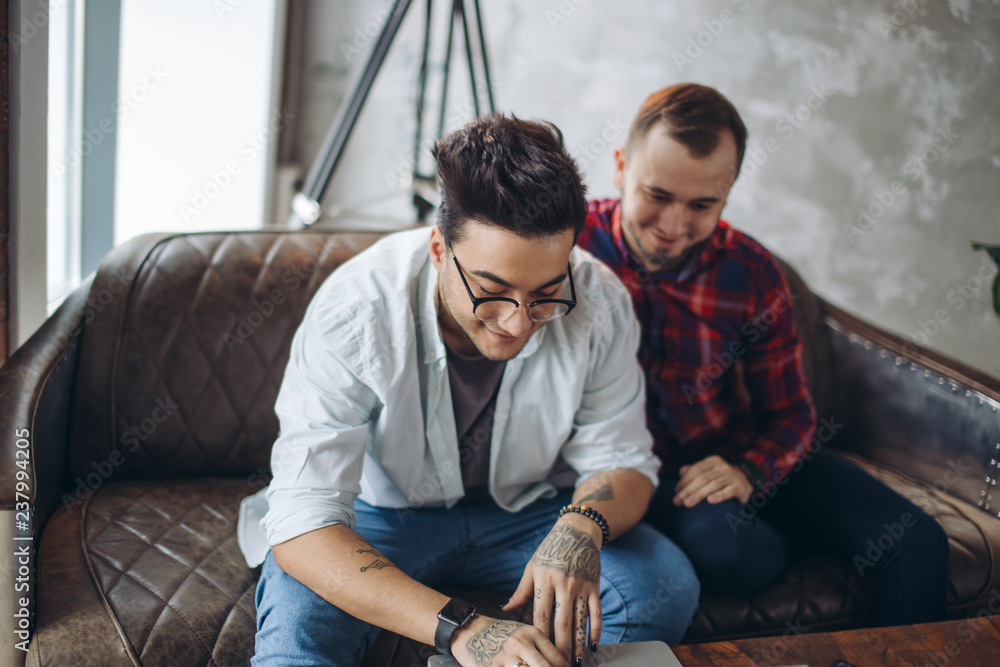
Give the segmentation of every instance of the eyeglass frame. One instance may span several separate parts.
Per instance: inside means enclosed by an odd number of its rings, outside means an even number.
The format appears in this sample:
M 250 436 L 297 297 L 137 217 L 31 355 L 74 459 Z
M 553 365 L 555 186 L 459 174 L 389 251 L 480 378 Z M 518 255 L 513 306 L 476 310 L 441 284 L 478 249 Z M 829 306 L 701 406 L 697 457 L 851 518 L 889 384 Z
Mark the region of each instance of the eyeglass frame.
M 550 298 L 537 300 L 527 304 L 518 301 L 512 298 L 499 296 L 489 297 L 475 297 L 453 250 L 449 247 L 452 253 L 452 257 L 473 306 L 473 315 L 483 322 L 497 322 L 502 320 L 482 320 L 475 313 L 481 303 L 503 301 L 514 304 L 511 314 L 515 313 L 522 305 L 527 305 L 529 321 L 540 323 L 552 322 L 566 316 L 574 309 L 577 304 L 574 281 L 572 276 L 571 263 L 567 263 L 567 271 L 571 292 L 571 300 Z M 530 309 L 543 303 L 560 303 L 569 307 L 567 311 L 558 317 L 547 320 L 535 320 L 531 318 Z

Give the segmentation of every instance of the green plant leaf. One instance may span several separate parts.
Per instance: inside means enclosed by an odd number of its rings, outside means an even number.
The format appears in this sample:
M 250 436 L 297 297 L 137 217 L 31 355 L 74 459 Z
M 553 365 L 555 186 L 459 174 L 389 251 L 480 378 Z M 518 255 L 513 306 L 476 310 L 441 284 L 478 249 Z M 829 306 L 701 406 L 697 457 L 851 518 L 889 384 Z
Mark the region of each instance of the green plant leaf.
M 976 242 L 972 242 L 971 245 L 974 250 L 985 250 L 996 265 L 1000 268 L 1000 246 Z M 1000 274 L 994 280 L 992 292 L 994 310 L 1000 317 Z
M 995 312 L 1000 316 L 1000 275 L 998 275 L 993 284 L 993 303 Z
M 990 256 L 993 261 L 1000 267 L 1000 245 L 995 245 L 976 242 L 972 242 L 971 245 L 974 250 L 985 250 Z

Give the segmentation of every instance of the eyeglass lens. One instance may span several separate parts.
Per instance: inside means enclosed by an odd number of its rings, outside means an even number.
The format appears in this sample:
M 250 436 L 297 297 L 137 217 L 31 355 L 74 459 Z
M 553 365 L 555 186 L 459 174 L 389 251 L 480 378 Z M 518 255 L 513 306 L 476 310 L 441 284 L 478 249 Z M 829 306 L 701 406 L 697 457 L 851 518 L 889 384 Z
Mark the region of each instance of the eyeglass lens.
M 479 304 L 474 314 L 482 321 L 489 322 L 505 319 L 518 307 L 512 303 L 504 301 L 490 301 Z M 528 308 L 528 315 L 531 320 L 538 322 L 547 321 L 561 317 L 568 312 L 570 306 L 560 303 L 542 303 Z

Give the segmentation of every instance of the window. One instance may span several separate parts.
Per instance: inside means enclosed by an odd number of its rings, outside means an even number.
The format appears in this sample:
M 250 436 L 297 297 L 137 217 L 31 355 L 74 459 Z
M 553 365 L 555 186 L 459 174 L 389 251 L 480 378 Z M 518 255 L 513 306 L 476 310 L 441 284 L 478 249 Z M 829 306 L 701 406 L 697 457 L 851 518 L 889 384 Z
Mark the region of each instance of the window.
M 67 0 L 53 5 L 50 18 L 49 65 L 47 294 L 50 314 L 112 247 L 146 232 L 245 229 L 270 224 L 271 192 L 279 132 L 293 119 L 284 117 L 280 108 L 280 78 L 286 0 L 179 0 L 170 3 L 154 0 L 126 0 L 98 3 Z

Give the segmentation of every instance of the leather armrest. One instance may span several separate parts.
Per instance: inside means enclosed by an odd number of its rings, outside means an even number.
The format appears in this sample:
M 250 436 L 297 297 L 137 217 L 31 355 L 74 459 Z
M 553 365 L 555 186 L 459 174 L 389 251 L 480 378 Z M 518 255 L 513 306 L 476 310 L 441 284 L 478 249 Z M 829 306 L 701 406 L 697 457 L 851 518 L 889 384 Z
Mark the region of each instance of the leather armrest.
M 1000 496 L 990 482 L 997 476 L 997 462 L 1000 458 L 1000 380 L 871 325 L 827 303 L 825 314 L 834 357 L 833 372 L 837 396 L 833 415 L 821 415 L 845 426 L 835 444 L 894 468 L 995 515 L 1000 511 Z
M 88 280 L 69 295 L 50 318 L 0 368 L 0 461 L 0 508 L 13 522 L 4 534 L 14 540 L 6 542 L 19 556 L 10 559 L 11 571 L 1 573 L 13 582 L 24 564 L 20 550 L 27 549 L 28 571 L 32 573 L 27 589 L 20 588 L 15 600 L 27 598 L 30 627 L 34 628 L 37 584 L 37 550 L 43 527 L 62 493 L 68 487 L 67 455 L 68 417 L 81 336 L 88 314 L 87 301 L 92 280 Z M 4 636 L 10 641 L 14 636 L 4 623 Z M 0 597 L 7 607 L 7 595 L 13 592 L 8 588 Z M 20 634 L 15 641 L 23 640 Z
M 88 316 L 88 299 L 91 283 L 90 278 L 70 295 L 34 335 L 13 353 L 0 369 L 0 457 L 5 463 L 0 469 L 0 509 L 14 509 L 20 497 L 16 496 L 17 472 L 23 469 L 16 461 L 27 460 L 27 491 L 33 511 L 31 531 L 37 539 L 42 527 L 67 485 L 66 450 L 70 401 L 81 336 Z M 18 442 L 26 429 L 28 457 L 17 458 Z

